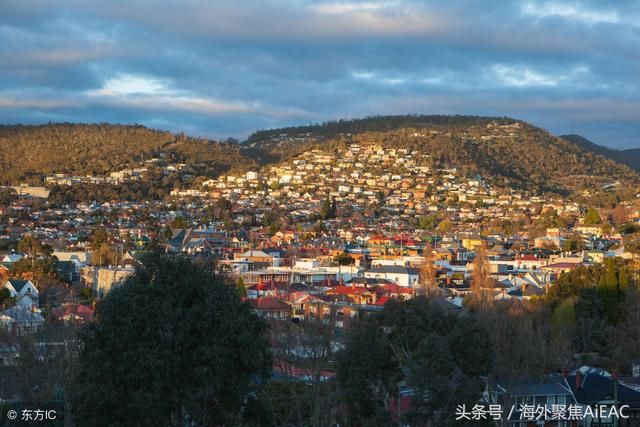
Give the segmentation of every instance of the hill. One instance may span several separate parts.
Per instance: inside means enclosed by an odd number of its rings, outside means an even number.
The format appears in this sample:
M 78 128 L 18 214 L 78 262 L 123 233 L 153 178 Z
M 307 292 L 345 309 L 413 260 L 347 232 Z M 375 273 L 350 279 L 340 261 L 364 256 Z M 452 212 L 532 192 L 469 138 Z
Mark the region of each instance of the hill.
M 376 144 L 388 148 L 408 149 L 428 154 L 429 166 L 441 168 L 455 167 L 468 176 L 480 176 L 498 187 L 527 189 L 536 192 L 553 192 L 566 195 L 587 189 L 597 191 L 607 184 L 618 181 L 627 188 L 640 183 L 640 175 L 610 153 L 620 153 L 606 148 L 556 137 L 539 128 L 515 119 L 469 116 L 409 116 L 380 116 L 354 120 L 344 120 L 306 126 L 266 130 L 254 133 L 243 143 L 219 142 L 156 130 L 137 125 L 132 126 L 105 124 L 52 124 L 36 126 L 0 126 L 0 179 L 3 183 L 38 182 L 47 174 L 99 175 L 140 164 L 144 160 L 156 158 L 188 164 L 186 176 L 175 178 L 180 180 L 214 176 L 231 171 L 242 171 L 289 160 L 302 153 L 313 149 L 330 150 L 349 144 Z M 169 182 L 164 190 L 172 188 Z
M 126 167 L 139 165 L 141 161 L 159 156 L 189 163 L 198 167 L 198 172 L 204 175 L 214 175 L 245 164 L 249 161 L 243 156 L 238 145 L 188 137 L 151 129 L 139 125 L 85 124 L 60 123 L 35 126 L 16 125 L 0 126 L 0 150 L 3 154 L 0 158 L 0 181 L 4 183 L 16 183 L 20 181 L 39 181 L 42 174 L 65 173 L 76 175 L 96 175 L 103 174 Z
M 542 129 L 514 119 L 470 116 L 387 116 L 346 121 L 330 122 L 325 124 L 286 128 L 258 132 L 248 137 L 246 150 L 262 164 L 285 160 L 311 149 L 332 149 L 336 144 L 375 143 L 385 147 L 403 148 L 420 151 L 430 155 L 434 167 L 457 167 L 468 175 L 478 174 L 503 188 L 523 188 L 541 192 L 549 191 L 565 195 L 586 189 L 598 190 L 607 184 L 618 181 L 625 185 L 634 185 L 640 182 L 638 173 L 622 163 L 553 135 Z
M 640 170 L 640 149 L 635 149 L 617 150 L 599 145 L 581 136 L 573 134 L 574 135 L 563 135 L 559 137 L 574 144 L 583 149 L 624 164 L 639 172 Z

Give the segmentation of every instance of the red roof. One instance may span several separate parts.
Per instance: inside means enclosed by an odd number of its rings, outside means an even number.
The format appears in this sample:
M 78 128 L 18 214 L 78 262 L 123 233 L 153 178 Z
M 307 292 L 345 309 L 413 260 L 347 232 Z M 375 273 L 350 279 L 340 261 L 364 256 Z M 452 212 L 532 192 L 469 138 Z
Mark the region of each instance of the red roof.
M 370 292 L 366 288 L 362 287 L 341 286 L 337 286 L 327 290 L 327 294 L 353 295 L 361 295 Z
M 53 310 L 53 315 L 56 319 L 61 320 L 76 320 L 84 322 L 92 322 L 94 315 L 94 310 L 90 307 L 84 305 L 78 304 L 66 304 Z
M 256 299 L 250 299 L 249 302 L 253 307 L 259 310 L 269 310 L 276 311 L 274 310 L 288 311 L 290 308 L 288 304 L 282 300 L 277 298 L 271 297 L 260 297 Z
M 383 289 L 386 293 L 395 294 L 411 294 L 413 293 L 413 289 L 411 288 L 398 285 L 390 283 L 382 285 L 381 285 L 376 288 L 379 289 Z
M 380 306 L 384 306 L 387 302 L 393 299 L 392 297 L 388 296 L 383 296 L 379 298 L 375 304 L 376 305 Z

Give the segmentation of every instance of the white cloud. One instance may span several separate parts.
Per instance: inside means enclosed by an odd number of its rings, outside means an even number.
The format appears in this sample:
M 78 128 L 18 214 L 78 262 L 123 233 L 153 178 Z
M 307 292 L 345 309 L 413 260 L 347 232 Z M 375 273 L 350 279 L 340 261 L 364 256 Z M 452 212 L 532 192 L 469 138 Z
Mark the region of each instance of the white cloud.
M 584 7 L 581 8 L 575 5 L 555 3 L 546 3 L 542 4 L 538 3 L 528 2 L 521 7 L 524 14 L 540 18 L 553 17 L 560 17 L 589 24 L 596 24 L 600 23 L 617 24 L 621 22 L 621 18 L 617 11 L 611 10 L 590 10 Z
M 589 68 L 583 65 L 577 66 L 563 73 L 543 73 L 526 66 L 516 66 L 500 64 L 495 64 L 492 68 L 493 73 L 501 83 L 507 86 L 520 87 L 530 87 L 543 86 L 554 87 L 560 84 L 567 85 L 573 84 L 580 85 L 585 78 L 589 76 Z
M 167 83 L 159 79 L 143 76 L 139 76 L 128 74 L 121 74 L 116 77 L 107 80 L 101 89 L 89 93 L 93 95 L 106 95 L 110 96 L 121 95 L 148 94 L 165 94 L 173 92 L 167 88 Z
M 509 86 L 521 87 L 530 86 L 556 86 L 562 78 L 539 73 L 528 68 L 524 68 L 501 65 L 494 65 L 493 70 L 501 82 Z

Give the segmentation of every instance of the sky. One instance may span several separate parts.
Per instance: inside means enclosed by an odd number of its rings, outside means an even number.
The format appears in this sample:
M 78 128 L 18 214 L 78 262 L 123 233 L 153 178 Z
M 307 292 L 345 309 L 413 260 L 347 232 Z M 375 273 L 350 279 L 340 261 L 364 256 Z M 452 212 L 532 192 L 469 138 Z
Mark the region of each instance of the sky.
M 137 124 L 209 138 L 244 137 L 258 129 L 323 122 L 334 119 L 393 114 L 464 114 L 517 117 L 557 134 L 578 133 L 600 144 L 616 148 L 640 148 L 640 1 L 414 0 L 350 1 L 268 0 L 0 0 L 0 123 L 99 122 Z

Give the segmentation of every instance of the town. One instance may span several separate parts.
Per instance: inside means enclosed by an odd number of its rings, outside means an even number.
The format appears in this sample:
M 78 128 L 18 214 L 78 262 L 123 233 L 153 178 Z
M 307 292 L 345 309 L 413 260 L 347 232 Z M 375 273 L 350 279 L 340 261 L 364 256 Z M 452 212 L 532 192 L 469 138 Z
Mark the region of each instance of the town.
M 499 186 L 494 179 L 435 162 L 427 152 L 369 142 L 364 135 L 353 142 L 306 150 L 284 161 L 236 173 L 224 173 L 214 178 L 194 177 L 190 165 L 159 157 L 144 160 L 138 167 L 114 171 L 102 176 L 75 176 L 57 172 L 44 177 L 42 186 L 22 184 L 2 188 L 0 324 L 2 328 L 0 400 L 8 402 L 46 398 L 23 390 L 26 384 L 44 380 L 19 374 L 27 352 L 23 342 L 32 342 L 46 354 L 53 332 L 62 326 L 74 330 L 93 323 L 101 302 L 133 276 L 146 254 L 180 255 L 209 268 L 235 290 L 270 327 L 274 380 L 326 387 L 337 380 L 336 357 L 349 349 L 348 340 L 366 320 L 378 317 L 393 304 L 424 300 L 437 302 L 437 310 L 456 319 L 485 306 L 536 312 L 530 307 L 555 306 L 549 325 L 554 354 L 529 374 L 540 374 L 543 367 L 545 376 L 514 375 L 518 361 L 499 366 L 505 382 L 484 380 L 485 398 L 470 408 L 458 405 L 445 416 L 476 422 L 492 419 L 507 422 L 526 421 L 540 415 L 517 407 L 517 403 L 572 405 L 573 418 L 554 418 L 567 424 L 577 420 L 576 411 L 587 411 L 591 425 L 596 425 L 591 405 L 626 405 L 632 417 L 640 413 L 640 367 L 635 359 L 597 354 L 589 342 L 575 357 L 571 334 L 578 334 L 577 290 L 566 291 L 574 279 L 597 273 L 593 286 L 604 286 L 610 271 L 617 290 L 636 282 L 638 273 L 640 206 L 636 198 L 620 200 L 607 207 L 588 205 L 594 194 L 619 198 L 619 181 L 569 197 Z M 87 184 L 125 185 L 147 180 L 153 168 L 156 178 L 178 173 L 182 181 L 163 200 L 124 200 L 68 202 L 50 198 L 56 188 Z M 418 387 L 404 380 L 387 409 L 392 420 L 410 413 Z M 520 123 L 501 125 L 494 121 L 472 135 L 480 140 L 518 139 Z M 322 357 L 310 350 L 305 338 L 323 336 Z M 312 361 L 289 348 L 294 337 L 299 346 L 314 354 Z M 497 405 L 516 407 L 507 418 L 495 418 Z M 321 389 L 313 388 L 314 412 L 323 407 Z M 411 135 L 419 139 L 441 131 L 424 129 Z M 330 412 L 324 422 L 338 422 L 342 414 Z M 615 402 L 608 391 L 613 383 L 620 390 Z M 613 327 L 624 320 L 602 314 Z M 554 320 L 570 307 L 572 319 Z M 589 384 L 595 394 L 582 394 L 582 384 Z M 286 134 L 276 140 L 291 141 Z M 615 372 L 601 368 L 615 365 Z

